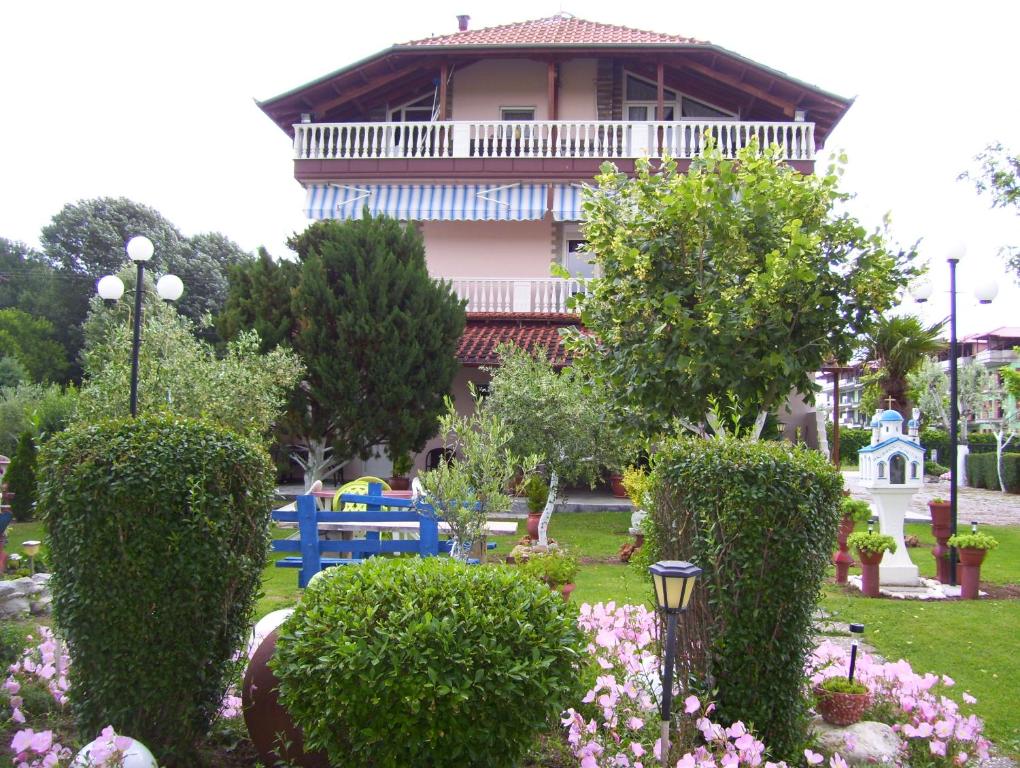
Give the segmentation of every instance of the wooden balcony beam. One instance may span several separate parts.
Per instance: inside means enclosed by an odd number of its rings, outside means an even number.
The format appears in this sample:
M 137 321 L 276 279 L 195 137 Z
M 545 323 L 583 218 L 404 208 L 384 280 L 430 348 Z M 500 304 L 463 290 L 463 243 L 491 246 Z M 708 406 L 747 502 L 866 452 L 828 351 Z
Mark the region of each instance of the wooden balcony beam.
M 687 69 L 741 91 L 752 95 L 781 109 L 785 115 L 792 117 L 796 106 L 793 102 L 776 96 L 765 89 L 743 82 L 738 78 L 721 72 L 710 67 L 689 59 L 685 59 L 675 65 L 681 68 Z
M 323 114 L 337 107 L 354 100 L 376 89 L 414 73 L 420 71 L 420 65 L 416 63 L 393 71 L 355 88 L 349 89 L 342 95 L 317 105 L 317 111 Z

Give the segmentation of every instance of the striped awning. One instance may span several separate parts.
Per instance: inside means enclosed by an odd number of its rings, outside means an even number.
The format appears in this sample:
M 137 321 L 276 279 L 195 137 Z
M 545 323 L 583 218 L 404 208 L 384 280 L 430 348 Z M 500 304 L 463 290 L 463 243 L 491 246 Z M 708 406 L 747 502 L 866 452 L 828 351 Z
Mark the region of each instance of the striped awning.
M 474 221 L 497 220 L 513 221 L 540 220 L 546 215 L 547 185 L 514 183 L 510 184 L 463 185 L 413 185 L 333 184 L 308 186 L 305 213 L 311 219 L 345 219 L 360 218 L 365 208 L 373 215 L 385 215 L 401 220 L 424 221 Z
M 555 221 L 580 221 L 583 217 L 583 187 L 579 184 L 571 184 L 567 185 L 558 185 L 554 187 L 553 202 L 553 216 Z

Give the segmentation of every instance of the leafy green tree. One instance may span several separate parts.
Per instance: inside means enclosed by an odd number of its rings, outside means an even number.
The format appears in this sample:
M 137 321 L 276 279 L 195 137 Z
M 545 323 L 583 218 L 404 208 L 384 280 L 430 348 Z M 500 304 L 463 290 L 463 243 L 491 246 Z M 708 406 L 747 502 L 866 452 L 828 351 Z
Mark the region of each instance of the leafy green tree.
M 1012 208 L 1020 216 L 1020 154 L 1014 154 L 1000 143 L 992 143 L 974 158 L 980 166 L 974 174 L 967 170 L 958 178 L 972 181 L 977 191 L 990 196 L 994 208 Z M 1020 281 L 1020 246 L 1003 246 L 1000 252 L 1007 257 L 1008 267 L 1015 272 L 1016 280 Z
M 308 367 L 299 402 L 290 412 L 286 427 L 298 444 L 293 458 L 303 467 L 307 484 L 330 475 L 354 457 L 368 458 L 374 446 L 385 444 L 391 456 L 420 450 L 435 431 L 458 364 L 454 353 L 465 322 L 463 304 L 448 282 L 434 280 L 428 275 L 422 238 L 414 228 L 386 218 L 365 217 L 357 221 L 318 221 L 289 242 L 301 260 L 299 280 L 293 291 L 292 326 L 297 329 L 292 346 Z
M 55 340 L 53 326 L 47 319 L 33 317 L 17 308 L 0 309 L 0 355 L 16 358 L 26 369 L 31 380 L 41 382 L 62 380 L 68 365 L 63 347 Z
M 263 439 L 283 411 L 287 395 L 300 378 L 303 368 L 293 351 L 279 349 L 260 355 L 258 338 L 254 332 L 242 333 L 228 345 L 225 356 L 219 357 L 210 344 L 195 337 L 191 321 L 177 313 L 171 305 L 154 302 L 143 311 L 139 369 L 139 413 L 167 412 L 185 417 L 206 418 L 245 436 Z M 77 420 L 89 421 L 127 415 L 129 406 L 130 366 L 133 331 L 123 306 L 106 307 L 96 298 L 85 330 L 90 342 L 84 353 L 85 379 L 78 402 Z
M 72 416 L 78 392 L 72 387 L 63 388 L 58 385 L 22 384 L 17 386 L 0 388 L 0 453 L 11 455 L 15 452 L 18 439 L 23 432 L 30 432 L 40 445 L 53 434 L 65 428 Z
M 295 327 L 292 307 L 293 293 L 301 274 L 301 266 L 297 262 L 274 259 L 263 247 L 255 260 L 237 263 L 228 268 L 229 286 L 223 309 L 215 321 L 220 337 L 231 340 L 244 330 L 253 330 L 258 333 L 265 352 L 278 345 L 288 346 L 292 343 Z
M 908 375 L 920 366 L 927 357 L 944 349 L 946 345 L 941 337 L 944 321 L 926 327 L 917 316 L 882 316 L 874 323 L 865 340 L 865 349 L 869 359 L 880 363 L 876 378 L 883 394 L 877 407 L 897 410 L 906 418 L 910 417 L 911 404 L 908 395 Z
M 227 237 L 218 233 L 204 233 L 185 239 L 180 248 L 168 256 L 165 262 L 167 271 L 180 277 L 185 286 L 185 291 L 177 305 L 178 311 L 204 329 L 203 337 L 212 340 L 216 332 L 202 322 L 206 315 L 214 315 L 220 312 L 226 303 L 228 291 L 228 272 L 231 267 L 253 261 L 252 256 Z
M 950 429 L 950 417 L 949 380 L 946 372 L 935 358 L 927 357 L 907 376 L 909 399 L 919 407 L 923 414 L 931 414 L 948 433 Z M 957 390 L 957 408 L 960 419 L 959 424 L 960 442 L 967 443 L 969 425 L 995 388 L 994 377 L 984 366 L 971 360 L 958 367 Z
M 590 336 L 575 334 L 570 344 L 599 382 L 613 391 L 615 409 L 646 434 L 682 427 L 703 435 L 726 428 L 712 413 L 711 402 L 735 404 L 754 423 L 750 435 L 757 438 L 769 414 L 777 411 L 792 390 L 813 397 L 812 375 L 828 358 L 850 359 L 857 337 L 868 329 L 876 316 L 893 305 L 896 291 L 916 273 L 909 265 L 914 253 L 891 251 L 881 230 L 869 234 L 855 219 L 836 210 L 848 196 L 838 190 L 836 169 L 823 176 L 803 175 L 781 161 L 777 148 L 761 150 L 754 142 L 727 160 L 712 143 L 684 174 L 668 159 L 656 173 L 646 159 L 638 162 L 633 180 L 606 163 L 585 203 L 587 247 L 602 276 L 589 282 L 589 293 L 577 301 Z
M 0 358 L 0 387 L 15 387 L 20 384 L 28 382 L 30 378 L 29 372 L 16 357 L 10 356 L 4 356 Z
M 560 483 L 584 481 L 594 486 L 602 465 L 614 463 L 617 441 L 611 431 L 608 407 L 595 388 L 591 388 L 581 372 L 571 367 L 557 373 L 544 355 L 537 355 L 514 345 L 504 345 L 499 348 L 500 367 L 493 369 L 488 393 L 481 410 L 507 424 L 512 433 L 508 448 L 517 456 L 537 456 L 549 480 L 549 494 L 539 524 L 539 544 L 546 546 L 548 525 L 557 500 Z
M 25 431 L 19 438 L 16 450 L 4 478 L 8 490 L 15 494 L 10 506 L 16 521 L 23 522 L 31 520 L 34 515 L 36 499 L 37 483 L 36 471 L 37 449 L 31 432 Z

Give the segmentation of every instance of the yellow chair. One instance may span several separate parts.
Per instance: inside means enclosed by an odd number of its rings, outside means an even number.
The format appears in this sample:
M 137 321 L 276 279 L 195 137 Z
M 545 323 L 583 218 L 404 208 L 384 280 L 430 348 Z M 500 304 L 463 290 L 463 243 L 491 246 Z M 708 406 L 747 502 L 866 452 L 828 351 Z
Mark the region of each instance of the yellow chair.
M 369 490 L 369 483 L 377 483 L 382 486 L 382 490 L 386 491 L 391 490 L 390 485 L 380 478 L 370 476 L 364 476 L 351 481 L 345 484 L 339 488 L 333 498 L 332 507 L 334 511 L 364 511 L 367 507 L 363 504 L 345 504 L 341 500 L 341 496 L 346 494 L 367 495 Z

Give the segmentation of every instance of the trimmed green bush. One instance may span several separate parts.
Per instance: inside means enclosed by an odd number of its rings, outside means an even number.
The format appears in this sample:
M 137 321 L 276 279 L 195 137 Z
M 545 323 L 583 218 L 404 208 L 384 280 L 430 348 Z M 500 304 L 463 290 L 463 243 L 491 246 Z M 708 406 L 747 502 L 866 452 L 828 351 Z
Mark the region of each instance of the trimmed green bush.
M 40 509 L 49 532 L 55 619 L 71 650 L 70 699 L 81 733 L 96 733 L 107 724 L 144 742 L 160 759 L 160 765 L 195 765 L 194 745 L 206 733 L 234 669 L 232 657 L 245 639 L 268 550 L 269 515 L 273 496 L 273 472 L 264 448 L 220 427 L 186 419 L 156 416 L 76 425 L 48 441 L 41 453 Z
M 863 428 L 840 427 L 840 455 L 843 460 L 851 459 L 856 462 L 859 449 L 870 445 L 871 439 L 871 429 Z M 827 422 L 826 426 L 829 446 L 833 445 L 834 432 L 832 422 Z
M 325 750 L 335 765 L 371 765 L 377 768 L 451 766 L 516 766 L 536 734 L 583 693 L 579 681 L 583 636 L 577 625 L 577 609 L 542 584 L 503 566 L 468 566 L 446 558 L 374 558 L 355 567 L 332 569 L 307 589 L 295 613 L 282 628 L 271 666 L 280 681 L 280 700 L 303 730 L 306 747 Z
M 949 463 L 949 437 L 946 431 L 939 429 L 925 428 L 920 431 L 920 442 L 925 450 L 925 456 L 930 457 L 930 449 L 936 449 L 939 463 Z M 968 436 L 968 443 L 970 454 L 981 454 L 995 451 L 994 436 L 988 433 L 970 432 Z
M 969 454 L 966 458 L 966 473 L 968 485 L 997 491 L 1001 489 L 999 482 L 996 453 Z M 1020 453 L 1003 453 L 1003 477 L 1007 492 L 1012 493 L 1020 493 Z
M 659 558 L 691 561 L 704 569 L 684 621 L 677 651 L 680 680 L 694 679 L 696 688 L 715 696 L 720 721 L 749 723 L 772 751 L 772 759 L 799 760 L 806 735 L 808 703 L 803 694 L 803 664 L 812 645 L 812 617 L 836 538 L 841 512 L 843 477 L 820 453 L 779 443 L 682 438 L 664 446 L 656 461 L 654 472 L 656 503 L 651 512 Z
M 23 432 L 19 438 L 16 451 L 4 476 L 8 491 L 13 493 L 14 497 L 11 501 L 11 510 L 16 521 L 23 522 L 31 520 L 35 513 L 37 489 L 37 450 L 31 432 Z
M 925 461 L 924 468 L 924 474 L 939 477 L 945 473 L 949 472 L 949 468 L 936 462 L 930 461 Z

